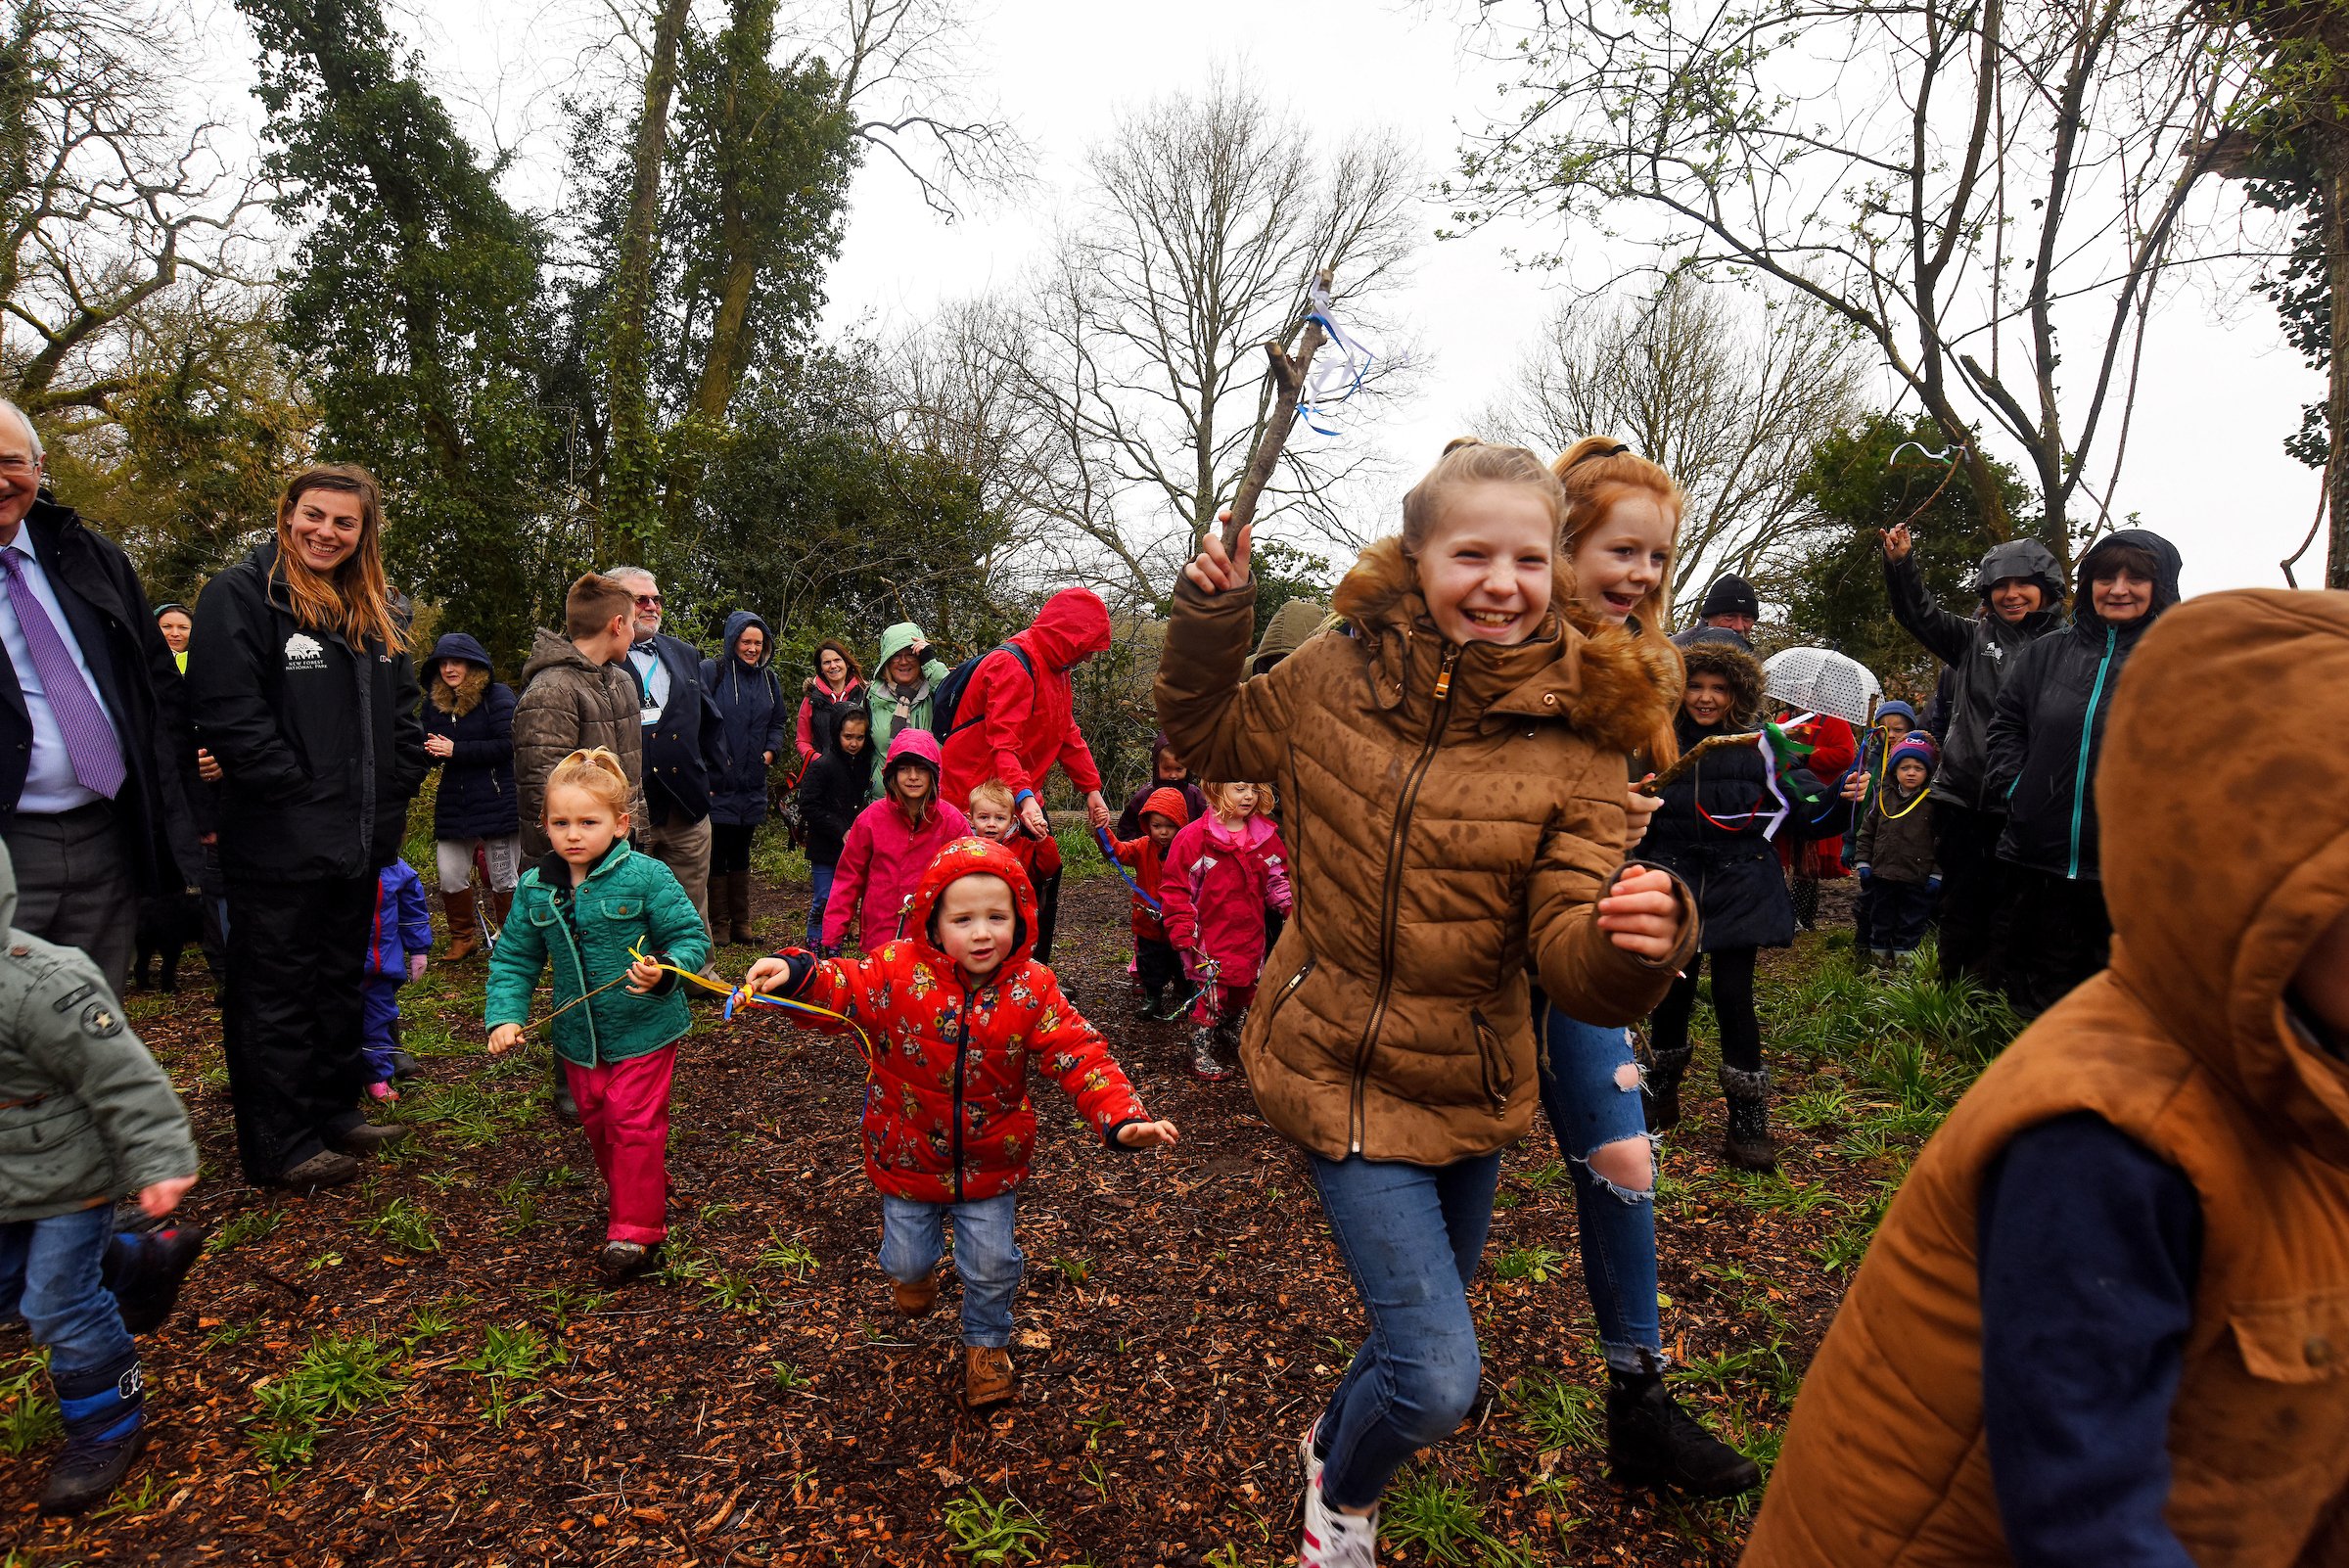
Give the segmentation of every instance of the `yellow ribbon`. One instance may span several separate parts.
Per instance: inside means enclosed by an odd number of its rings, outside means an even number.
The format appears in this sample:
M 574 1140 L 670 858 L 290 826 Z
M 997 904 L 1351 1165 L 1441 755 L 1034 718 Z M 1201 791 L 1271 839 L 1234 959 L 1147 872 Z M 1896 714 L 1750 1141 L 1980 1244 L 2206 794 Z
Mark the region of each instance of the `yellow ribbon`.
M 728 987 L 642 952 L 639 946 L 632 945 L 629 950 L 632 957 L 726 1000 L 723 1016 L 730 1023 L 738 1006 L 746 1003 L 773 1007 L 841 1024 L 853 1036 L 870 1072 L 880 1050 L 862 1026 L 849 1015 L 798 999 L 752 992 L 740 987 Z

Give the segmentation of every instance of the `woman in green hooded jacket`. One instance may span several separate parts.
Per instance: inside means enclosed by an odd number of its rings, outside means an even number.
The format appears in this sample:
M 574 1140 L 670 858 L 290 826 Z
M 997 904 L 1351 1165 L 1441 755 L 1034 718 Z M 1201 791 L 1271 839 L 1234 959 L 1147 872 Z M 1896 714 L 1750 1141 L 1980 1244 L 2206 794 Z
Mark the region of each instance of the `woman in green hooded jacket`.
M 867 701 L 871 718 L 868 752 L 873 760 L 873 791 L 877 798 L 882 788 L 882 767 L 892 737 L 900 727 L 932 731 L 933 696 L 940 682 L 950 672 L 950 667 L 933 655 L 924 630 L 914 623 L 900 623 L 888 627 L 883 634 L 874 675 L 867 686 Z

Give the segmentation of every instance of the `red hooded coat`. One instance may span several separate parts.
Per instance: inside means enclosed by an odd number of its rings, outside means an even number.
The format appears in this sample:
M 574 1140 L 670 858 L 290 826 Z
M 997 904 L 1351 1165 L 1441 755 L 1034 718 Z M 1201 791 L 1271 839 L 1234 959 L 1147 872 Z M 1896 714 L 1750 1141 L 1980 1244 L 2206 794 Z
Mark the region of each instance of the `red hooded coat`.
M 970 832 L 966 818 L 955 807 L 933 800 L 918 830 L 897 799 L 886 797 L 865 807 L 852 823 L 841 850 L 825 910 L 824 939 L 827 945 L 841 945 L 853 929 L 860 946 L 870 951 L 897 935 L 898 915 L 924 870 L 946 844 Z M 922 761 L 936 773 L 939 750 L 935 737 L 919 729 L 904 729 L 892 739 L 888 756 L 890 768 L 906 757 Z
M 1098 1032 L 1065 999 L 1050 969 L 1030 957 L 1036 920 L 1036 897 L 1013 857 L 999 844 L 962 837 L 937 854 L 914 894 L 905 936 L 861 960 L 828 960 L 815 966 L 798 999 L 844 1014 L 861 1024 L 876 1048 L 861 1120 L 867 1176 L 882 1192 L 919 1202 L 981 1201 L 1013 1189 L 1026 1179 L 1036 1139 L 1036 1114 L 1027 1095 L 1030 1062 L 1036 1058 L 1075 1101 L 1079 1114 L 1113 1145 L 1120 1127 L 1149 1119 Z M 936 945 L 930 923 L 940 897 L 951 882 L 974 873 L 1000 877 L 1012 887 L 1017 917 L 1013 952 L 992 976 L 973 987 Z M 803 1027 L 839 1035 L 842 1025 L 794 1017 Z
M 1162 943 L 1169 941 L 1160 910 L 1152 907 L 1152 901 L 1162 900 L 1165 862 L 1157 843 L 1147 831 L 1147 816 L 1154 814 L 1165 817 L 1179 829 L 1185 822 L 1182 796 L 1171 786 L 1159 786 L 1142 805 L 1143 831 L 1136 839 L 1112 841 L 1119 861 L 1132 869 L 1141 894 L 1131 900 L 1130 928 L 1135 938 Z
M 1032 675 L 1011 653 L 1000 649 L 989 653 L 973 671 L 956 711 L 956 727 L 944 742 L 943 799 L 966 809 L 972 788 L 997 777 L 1014 789 L 1040 792 L 1045 775 L 1057 761 L 1082 792 L 1098 791 L 1102 779 L 1074 717 L 1070 669 L 1112 645 L 1110 619 L 1104 602 L 1088 589 L 1069 588 L 1050 597 L 1030 627 L 1010 639 L 1027 653 L 1035 668 Z

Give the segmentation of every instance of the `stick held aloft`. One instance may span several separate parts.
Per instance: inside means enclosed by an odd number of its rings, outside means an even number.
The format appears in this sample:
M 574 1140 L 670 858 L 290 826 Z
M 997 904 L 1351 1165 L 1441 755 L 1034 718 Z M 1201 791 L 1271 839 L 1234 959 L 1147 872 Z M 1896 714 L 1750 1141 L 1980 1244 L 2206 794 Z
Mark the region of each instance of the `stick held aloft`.
M 1240 530 L 1253 521 L 1258 502 L 1276 466 L 1295 419 L 1314 354 L 1327 340 L 1319 319 L 1309 316 L 1293 355 L 1277 340 L 1265 344 L 1275 392 L 1273 405 L 1259 441 L 1248 462 L 1228 509 L 1221 538 L 1227 551 L 1235 549 Z M 1325 295 L 1331 287 L 1333 272 L 1325 267 L 1316 277 L 1318 287 Z

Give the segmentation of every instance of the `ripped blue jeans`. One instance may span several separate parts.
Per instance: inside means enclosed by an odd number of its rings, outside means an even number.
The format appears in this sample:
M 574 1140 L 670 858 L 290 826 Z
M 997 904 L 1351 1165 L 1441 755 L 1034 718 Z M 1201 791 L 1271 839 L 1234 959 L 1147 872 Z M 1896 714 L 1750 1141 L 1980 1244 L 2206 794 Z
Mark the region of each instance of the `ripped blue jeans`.
M 1616 1186 L 1589 1168 L 1591 1152 L 1625 1138 L 1647 1141 L 1635 1060 L 1629 1031 L 1585 1024 L 1548 1005 L 1537 990 L 1534 1008 L 1542 1034 L 1540 1097 L 1573 1179 L 1583 1270 L 1608 1366 L 1623 1371 L 1653 1370 L 1662 1364 L 1653 1190 L 1634 1191 Z

